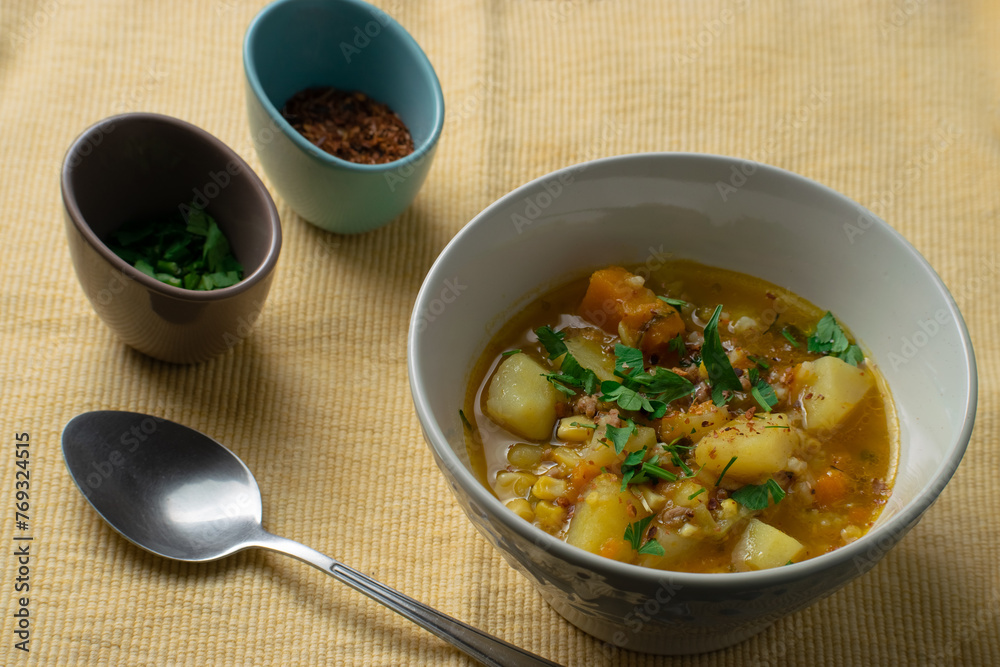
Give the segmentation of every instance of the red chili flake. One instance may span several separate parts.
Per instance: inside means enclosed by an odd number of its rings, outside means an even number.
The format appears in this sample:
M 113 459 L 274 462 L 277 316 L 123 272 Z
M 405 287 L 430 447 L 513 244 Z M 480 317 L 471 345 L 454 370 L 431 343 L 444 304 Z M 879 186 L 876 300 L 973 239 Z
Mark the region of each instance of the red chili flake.
M 381 164 L 395 161 L 413 152 L 414 146 L 411 134 L 400 118 L 390 107 L 357 91 L 347 92 L 330 87 L 314 87 L 299 91 L 287 101 L 281 113 L 292 126 L 309 141 L 322 150 L 341 159 L 364 164 Z

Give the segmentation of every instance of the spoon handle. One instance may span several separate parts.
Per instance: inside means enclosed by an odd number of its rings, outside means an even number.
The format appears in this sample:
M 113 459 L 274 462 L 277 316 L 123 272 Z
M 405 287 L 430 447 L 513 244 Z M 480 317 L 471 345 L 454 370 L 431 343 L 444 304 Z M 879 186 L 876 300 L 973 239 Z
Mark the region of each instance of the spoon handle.
M 292 556 L 321 570 L 358 591 L 379 602 L 456 647 L 480 662 L 491 667 L 530 666 L 541 665 L 559 667 L 559 665 L 482 631 L 440 612 L 373 579 L 367 575 L 307 546 L 289 539 L 265 533 L 255 545 Z

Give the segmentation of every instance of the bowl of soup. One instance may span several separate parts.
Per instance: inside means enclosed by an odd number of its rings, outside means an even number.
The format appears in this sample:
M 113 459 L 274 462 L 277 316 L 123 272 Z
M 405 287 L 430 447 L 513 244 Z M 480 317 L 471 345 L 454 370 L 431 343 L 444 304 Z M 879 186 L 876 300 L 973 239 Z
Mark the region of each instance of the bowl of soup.
M 644 154 L 599 160 L 561 170 L 519 188 L 487 208 L 456 235 L 429 271 L 415 303 L 409 332 L 409 371 L 414 404 L 428 445 L 461 507 L 478 530 L 569 622 L 600 639 L 608 657 L 623 649 L 673 655 L 713 650 L 741 641 L 866 573 L 899 541 L 936 499 L 960 462 L 974 422 L 977 384 L 974 355 L 961 314 L 939 277 L 911 245 L 883 221 L 837 192 L 786 171 L 733 158 L 688 154 Z

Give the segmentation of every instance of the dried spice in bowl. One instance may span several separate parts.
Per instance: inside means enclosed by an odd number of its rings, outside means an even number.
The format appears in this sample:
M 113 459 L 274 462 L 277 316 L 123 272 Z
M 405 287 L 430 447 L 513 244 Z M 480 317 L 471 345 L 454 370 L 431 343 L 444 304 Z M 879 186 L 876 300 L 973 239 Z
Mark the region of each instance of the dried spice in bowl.
M 338 158 L 361 164 L 381 164 L 395 161 L 413 152 L 414 146 L 410 132 L 400 118 L 390 107 L 358 91 L 346 92 L 330 87 L 311 87 L 298 92 L 289 99 L 282 110 L 282 115 L 296 130 L 317 147 Z

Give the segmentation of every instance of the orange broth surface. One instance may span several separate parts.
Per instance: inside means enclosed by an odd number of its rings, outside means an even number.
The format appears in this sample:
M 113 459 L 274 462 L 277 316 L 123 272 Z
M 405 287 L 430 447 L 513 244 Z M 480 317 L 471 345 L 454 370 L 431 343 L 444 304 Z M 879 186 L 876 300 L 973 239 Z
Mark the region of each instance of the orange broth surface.
M 786 290 L 750 276 L 678 259 L 652 271 L 609 267 L 543 295 L 514 316 L 486 347 L 471 377 L 463 410 L 469 454 L 479 478 L 512 512 L 562 540 L 606 557 L 655 568 L 691 572 L 735 572 L 775 567 L 814 557 L 859 539 L 874 523 L 891 493 L 897 458 L 895 418 L 890 397 L 876 369 L 854 346 L 850 333 L 838 323 L 839 342 L 818 327 L 826 312 Z M 706 343 L 706 328 L 718 307 L 715 339 L 721 348 Z M 809 351 L 824 342 L 840 351 Z M 555 335 L 540 341 L 541 326 Z

